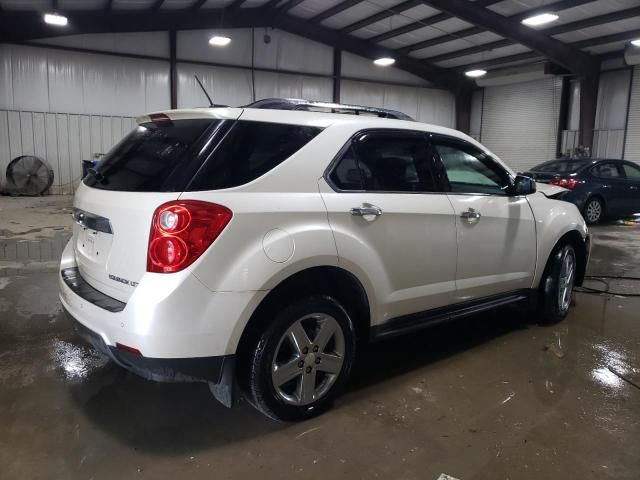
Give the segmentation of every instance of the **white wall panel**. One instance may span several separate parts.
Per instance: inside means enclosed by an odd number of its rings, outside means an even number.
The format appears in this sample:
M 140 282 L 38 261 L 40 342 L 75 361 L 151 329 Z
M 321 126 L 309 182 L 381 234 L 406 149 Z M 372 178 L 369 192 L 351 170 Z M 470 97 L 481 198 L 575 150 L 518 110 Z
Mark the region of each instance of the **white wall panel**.
M 474 90 L 472 94 L 471 104 L 470 123 L 470 135 L 479 141 L 481 135 L 481 131 L 483 100 L 484 91 L 481 89 L 477 90 Z
M 333 48 L 280 30 L 269 30 L 271 41 L 266 45 L 263 40 L 264 31 L 256 28 L 255 41 L 255 66 L 261 68 L 289 70 L 304 73 L 310 73 L 331 74 L 333 67 Z
M 22 154 L 22 137 L 20 129 L 20 117 L 19 112 L 12 111 L 8 113 L 8 125 L 9 147 L 10 154 L 12 159 Z
M 419 121 L 449 127 L 455 127 L 455 98 L 450 92 L 428 88 L 395 86 L 351 81 L 343 81 L 341 87 L 341 101 L 345 103 L 386 108 L 402 111 Z
M 640 66 L 636 66 L 633 71 L 632 87 L 629 108 L 624 156 L 625 159 L 640 163 Z
M 347 52 L 342 52 L 342 76 L 347 77 L 380 81 L 382 82 L 411 84 L 424 86 L 430 84 L 423 79 L 408 72 L 392 67 L 384 67 L 376 66 L 370 59 L 358 56 Z
M 39 113 L 33 113 L 33 122 L 34 130 L 33 128 L 34 138 L 34 154 L 39 157 L 46 158 L 46 149 L 45 126 L 45 114 L 37 112 Z
M 525 170 L 543 161 L 555 158 L 556 152 L 561 88 L 562 82 L 560 78 L 550 78 L 529 82 L 490 87 L 485 87 L 484 103 L 482 123 L 482 143 L 491 150 L 515 170 Z
M 33 155 L 35 150 L 34 147 L 33 126 L 33 122 L 32 115 L 28 112 L 20 112 L 20 125 L 21 141 L 22 155 Z
M 34 48 L 14 45 L 12 46 L 13 52 L 11 56 L 11 60 L 13 96 L 13 108 L 24 110 L 43 110 L 46 105 L 48 111 L 49 96 L 47 78 L 47 55 L 45 49 Z
M 331 102 L 332 98 L 333 87 L 331 79 L 318 77 L 312 77 L 301 75 L 296 75 L 273 73 L 258 71 L 255 75 L 256 100 L 267 98 L 281 97 L 286 98 L 302 98 L 312 100 Z
M 600 76 L 595 125 L 595 129 L 610 130 L 622 130 L 625 128 L 629 85 L 631 79 L 630 70 L 619 70 L 621 71 L 604 72 Z
M 178 108 L 184 108 L 203 107 L 208 105 L 207 100 L 194 78 L 194 74 L 198 75 L 214 103 L 235 106 L 244 105 L 252 101 L 252 86 L 251 71 L 242 69 L 204 66 L 184 63 L 178 63 Z
M 4 185 L 6 172 L 6 168 L 11 159 L 10 150 L 9 136 L 8 115 L 8 111 L 0 111 L 0 187 Z
M 44 48 L 12 45 L 5 45 L 0 48 L 0 94 L 0 108 L 10 110 L 127 116 L 132 116 L 169 107 L 169 83 L 168 62 L 127 58 L 56 50 Z

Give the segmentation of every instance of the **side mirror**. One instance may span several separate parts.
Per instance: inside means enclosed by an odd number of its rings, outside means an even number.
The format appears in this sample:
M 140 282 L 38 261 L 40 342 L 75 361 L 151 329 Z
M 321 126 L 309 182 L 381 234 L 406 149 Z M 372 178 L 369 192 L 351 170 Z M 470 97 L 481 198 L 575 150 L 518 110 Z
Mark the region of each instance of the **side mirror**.
M 532 194 L 536 192 L 536 183 L 532 178 L 522 175 L 517 174 L 515 178 L 513 184 L 509 188 L 507 192 L 509 196 L 516 196 L 527 195 Z

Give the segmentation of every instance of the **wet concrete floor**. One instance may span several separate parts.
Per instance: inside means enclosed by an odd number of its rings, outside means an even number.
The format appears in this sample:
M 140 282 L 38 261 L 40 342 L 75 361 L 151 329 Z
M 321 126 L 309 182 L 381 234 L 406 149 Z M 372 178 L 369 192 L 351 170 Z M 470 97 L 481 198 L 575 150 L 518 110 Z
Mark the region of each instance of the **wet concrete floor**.
M 363 357 L 349 389 L 330 412 L 302 424 L 277 424 L 259 415 L 242 399 L 234 409 L 225 409 L 212 398 L 204 385 L 178 385 L 158 384 L 140 379 L 103 360 L 77 337 L 57 302 L 57 273 L 36 274 L 0 278 L 0 479 L 21 479 L 266 478 L 437 479 L 442 472 L 461 479 L 640 479 L 640 390 L 628 382 L 640 383 L 640 298 L 576 294 L 576 304 L 563 324 L 543 327 L 529 323 L 518 313 L 509 309 L 439 327 L 370 347 Z M 591 273 L 640 275 L 640 227 L 596 227 Z M 629 282 L 612 282 L 612 287 L 638 292 L 640 287 Z

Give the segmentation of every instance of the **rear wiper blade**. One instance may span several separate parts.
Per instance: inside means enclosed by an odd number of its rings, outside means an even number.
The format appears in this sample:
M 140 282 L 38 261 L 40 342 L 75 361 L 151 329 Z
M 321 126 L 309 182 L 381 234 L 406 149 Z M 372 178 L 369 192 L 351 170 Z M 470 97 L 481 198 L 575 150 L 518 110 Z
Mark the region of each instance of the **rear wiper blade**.
M 87 173 L 95 178 L 95 180 L 101 183 L 105 183 L 106 179 L 104 175 L 95 168 L 92 167 L 87 170 Z

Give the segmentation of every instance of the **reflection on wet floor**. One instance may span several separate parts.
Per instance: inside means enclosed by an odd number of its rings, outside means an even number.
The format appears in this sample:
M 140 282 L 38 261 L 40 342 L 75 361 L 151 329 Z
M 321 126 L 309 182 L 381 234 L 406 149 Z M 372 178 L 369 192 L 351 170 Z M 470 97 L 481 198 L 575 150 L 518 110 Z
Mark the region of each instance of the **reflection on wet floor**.
M 37 274 L 28 276 L 0 278 L 0 425 L 4 425 L 0 441 L 0 478 L 245 478 L 256 475 L 273 477 L 437 479 L 443 471 L 458 479 L 640 478 L 640 390 L 634 386 L 640 384 L 640 298 L 577 294 L 568 319 L 559 325 L 542 327 L 528 322 L 518 310 L 503 309 L 368 347 L 362 354 L 348 390 L 325 415 L 301 424 L 275 424 L 255 412 L 243 399 L 230 411 L 213 400 L 205 385 L 159 384 L 138 378 L 102 358 L 79 339 L 57 305 L 57 274 Z M 598 273 L 606 273 L 607 261 L 625 262 L 628 274 L 638 273 L 640 261 L 614 242 L 595 245 Z

